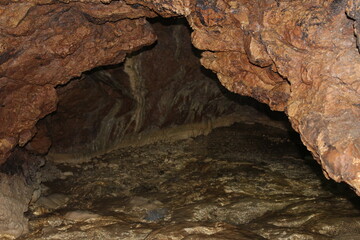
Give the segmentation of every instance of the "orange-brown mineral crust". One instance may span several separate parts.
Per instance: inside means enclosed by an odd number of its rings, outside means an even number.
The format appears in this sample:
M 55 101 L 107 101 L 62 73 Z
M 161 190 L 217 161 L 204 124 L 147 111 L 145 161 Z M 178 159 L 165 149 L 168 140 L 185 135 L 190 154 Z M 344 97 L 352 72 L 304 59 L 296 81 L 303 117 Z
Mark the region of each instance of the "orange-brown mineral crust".
M 123 1 L 99 0 L 65 0 L 61 1 L 45 0 L 0 0 L 0 122 L 0 162 L 4 162 L 13 146 L 26 144 L 36 133 L 35 125 L 38 120 L 56 109 L 57 97 L 53 87 L 63 84 L 85 71 L 97 66 L 118 63 L 124 60 L 125 54 L 155 42 L 155 37 L 144 17 L 164 17 L 185 16 L 193 30 L 192 39 L 194 46 L 204 51 L 201 62 L 205 67 L 217 73 L 221 83 L 231 91 L 252 97 L 269 105 L 272 109 L 286 112 L 295 130 L 299 132 L 304 143 L 324 169 L 324 173 L 335 180 L 348 182 L 360 195 L 360 128 L 359 124 L 360 106 L 360 56 L 357 46 L 360 14 L 358 1 L 300 0 L 290 1 L 276 0 L 214 0 L 210 1 L 200 0 L 127 0 Z
M 0 91 L 0 163 L 5 161 L 13 147 L 17 145 L 24 146 L 36 133 L 35 123 L 40 119 L 56 110 L 57 98 L 54 86 L 67 83 L 71 78 L 79 76 L 82 72 L 98 66 L 118 63 L 124 60 L 126 53 L 134 51 L 146 45 L 152 44 L 157 38 L 143 16 L 155 16 L 154 13 L 141 7 L 134 8 L 121 2 L 116 2 L 106 5 L 99 2 L 73 3 L 66 4 L 55 1 L 0 1 Z

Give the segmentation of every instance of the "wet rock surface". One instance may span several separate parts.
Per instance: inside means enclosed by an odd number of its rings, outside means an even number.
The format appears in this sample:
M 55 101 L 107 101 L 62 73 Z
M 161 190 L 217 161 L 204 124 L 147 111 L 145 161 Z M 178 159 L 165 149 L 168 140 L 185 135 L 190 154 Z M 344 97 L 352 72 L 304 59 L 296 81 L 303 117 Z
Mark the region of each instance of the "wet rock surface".
M 119 149 L 93 159 L 87 163 L 58 165 L 58 179 L 44 184 L 41 198 L 30 207 L 30 233 L 19 239 L 208 239 L 360 239 L 360 203 L 355 194 L 345 185 L 340 185 L 324 178 L 319 167 L 301 147 L 299 140 L 294 141 L 290 131 L 257 123 L 255 124 L 236 124 L 230 127 L 214 129 L 209 135 L 175 142 L 162 142 L 141 147 Z

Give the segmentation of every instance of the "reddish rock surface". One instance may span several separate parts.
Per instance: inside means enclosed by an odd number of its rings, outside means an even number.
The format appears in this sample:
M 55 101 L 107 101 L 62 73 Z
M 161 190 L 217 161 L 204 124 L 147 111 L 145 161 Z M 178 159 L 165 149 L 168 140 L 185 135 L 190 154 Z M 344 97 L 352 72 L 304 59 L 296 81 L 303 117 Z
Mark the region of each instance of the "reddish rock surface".
M 345 181 L 360 193 L 359 160 L 360 156 L 359 95 L 360 58 L 358 49 L 359 41 L 359 3 L 355 1 L 300 0 L 294 1 L 250 1 L 246 0 L 234 1 L 228 0 L 206 1 L 179 0 L 173 1 L 127 0 L 123 2 L 105 0 L 65 1 L 37 0 L 31 1 L 0 1 L 0 28 L 2 33 L 0 44 L 0 104 L 0 142 L 1 162 L 4 162 L 12 148 L 17 145 L 23 146 L 36 132 L 35 125 L 38 120 L 56 109 L 57 95 L 54 87 L 67 81 L 96 66 L 118 63 L 124 60 L 125 53 L 155 42 L 155 36 L 143 16 L 152 17 L 158 14 L 164 17 L 185 15 L 193 30 L 192 39 L 194 46 L 205 51 L 201 61 L 204 66 L 216 72 L 223 85 L 237 93 L 250 96 L 269 105 L 272 109 L 285 111 L 294 127 L 301 135 L 303 142 L 322 166 L 326 175 L 337 181 Z
M 36 126 L 37 131 L 35 135 L 25 146 L 26 149 L 31 152 L 35 154 L 38 154 L 43 155 L 47 153 L 48 153 L 52 143 L 47 127 L 44 122 L 40 120 Z
M 1 1 L 0 10 L 1 14 L 0 23 L 1 38 L 0 55 L 0 84 L 1 90 L 0 101 L 1 105 L 0 114 L 0 162 L 4 162 L 9 155 L 12 148 L 17 145 L 24 146 L 36 133 L 35 125 L 38 120 L 56 110 L 57 96 L 54 86 L 68 82 L 71 78 L 79 76 L 82 72 L 101 65 L 115 64 L 124 60 L 126 53 L 136 50 L 143 46 L 153 43 L 157 39 L 150 27 L 142 16 L 146 15 L 140 7 L 136 9 L 122 3 L 116 3 L 104 6 L 77 4 L 47 4 L 53 1 L 28 2 L 22 1 L 14 3 Z M 127 19 L 128 12 L 134 19 Z M 154 15 L 149 12 L 149 16 Z

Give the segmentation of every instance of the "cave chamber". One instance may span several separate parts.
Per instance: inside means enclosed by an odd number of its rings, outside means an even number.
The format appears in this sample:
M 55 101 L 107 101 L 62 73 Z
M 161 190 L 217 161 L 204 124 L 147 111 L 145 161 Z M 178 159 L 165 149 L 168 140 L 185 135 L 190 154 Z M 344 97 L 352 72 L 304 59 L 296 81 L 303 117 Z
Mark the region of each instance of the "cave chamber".
M 0 21 L 5 37 L 14 44 L 0 44 L 0 115 L 2 123 L 0 145 L 0 238 L 9 239 L 174 239 L 280 239 L 360 239 L 360 208 L 355 161 L 348 156 L 357 156 L 357 145 L 342 139 L 355 139 L 357 132 L 346 133 L 352 127 L 357 101 L 346 82 L 338 83 L 345 75 L 356 76 L 356 70 L 343 71 L 339 62 L 360 61 L 354 50 L 357 43 L 353 31 L 356 11 L 341 1 L 270 1 L 251 3 L 244 1 L 157 1 L 58 1 L 39 1 L 33 5 L 24 1 L 7 3 L 0 0 L 0 8 L 11 21 Z M 330 33 L 325 29 L 341 27 L 339 42 L 328 43 Z M 347 52 L 325 51 L 333 47 L 352 49 Z M 341 132 L 336 122 L 345 123 Z M 311 55 L 309 48 L 320 49 Z M 289 32 L 286 26 L 296 26 Z M 13 14 L 12 8 L 20 10 Z

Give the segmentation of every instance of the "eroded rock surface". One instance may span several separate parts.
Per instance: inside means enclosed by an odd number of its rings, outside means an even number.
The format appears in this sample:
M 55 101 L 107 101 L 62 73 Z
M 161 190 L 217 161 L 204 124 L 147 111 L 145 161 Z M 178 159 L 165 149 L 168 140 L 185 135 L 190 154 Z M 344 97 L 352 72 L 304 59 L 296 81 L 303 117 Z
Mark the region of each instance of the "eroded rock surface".
M 151 28 L 144 18 L 144 11 L 140 8 L 135 9 L 121 2 L 116 2 L 110 6 L 95 5 L 53 3 L 53 1 L 17 2 L 2 1 L 0 7 L 1 14 L 0 29 L 2 33 L 0 51 L 1 102 L 0 115 L 1 124 L 0 129 L 0 156 L 3 163 L 15 145 L 24 146 L 36 133 L 35 123 L 40 119 L 56 110 L 57 96 L 54 86 L 68 82 L 71 78 L 79 76 L 82 72 L 98 66 L 118 63 L 124 60 L 126 53 L 136 50 L 143 46 L 153 43 L 156 39 Z M 148 16 L 153 15 L 149 12 Z
M 0 199 L 1 204 L 0 211 L 0 238 L 11 237 L 17 237 L 28 232 L 28 219 L 24 217 L 24 213 L 28 210 L 28 205 L 30 201 L 32 194 L 32 188 L 27 185 L 22 177 L 16 176 L 11 177 L 5 174 L 1 173 L 0 176 L 0 188 L 1 186 Z
M 19 238 L 24 240 L 47 239 L 115 239 L 144 240 L 166 239 L 179 240 L 192 239 L 197 240 L 216 239 L 220 240 L 259 239 L 269 239 L 273 240 L 292 239 L 326 240 L 337 239 L 359 239 L 360 231 L 359 198 L 344 184 L 340 185 L 325 179 L 319 166 L 311 158 L 306 151 L 302 152 L 300 140 L 292 141 L 287 130 L 269 126 L 270 120 L 263 123 L 236 124 L 230 127 L 214 129 L 209 135 L 186 140 L 172 142 L 168 141 L 140 147 L 124 148 L 93 158 L 90 162 L 79 164 L 58 164 L 57 167 L 62 171 L 61 178 L 51 182 L 44 183 L 46 187 L 38 201 L 30 206 L 29 234 Z
M 22 149 L 15 149 L 12 153 L 8 162 L 0 167 L 0 239 L 13 239 L 28 232 L 28 220 L 25 214 L 31 201 L 36 201 L 40 194 L 32 194 L 39 189 L 39 185 L 41 181 L 38 171 L 40 167 L 44 164 L 44 159 L 30 154 Z
M 359 151 L 357 146 L 360 138 L 358 128 L 359 110 L 357 106 L 359 99 L 358 77 L 357 66 L 360 60 L 354 36 L 353 22 L 345 16 L 346 1 L 276 1 L 234 2 L 216 1 L 198 8 L 199 14 L 190 15 L 191 26 L 195 29 L 193 40 L 196 47 L 212 51 L 203 53 L 202 64 L 218 73 L 220 81 L 229 89 L 238 93 L 252 96 L 260 101 L 267 103 L 274 109 L 285 110 L 293 126 L 301 135 L 304 143 L 323 167 L 325 174 L 338 181 L 345 181 L 358 190 Z M 221 52 L 218 41 L 222 41 L 225 35 L 234 42 L 240 35 L 244 43 Z M 350 1 L 349 5 L 351 14 L 355 19 L 354 7 L 355 3 Z M 243 29 L 237 34 L 231 34 L 238 29 Z M 205 41 L 213 36 L 214 41 Z M 224 25 L 228 33 L 224 33 Z M 205 35 L 200 38 L 198 34 Z
M 36 133 L 35 125 L 38 120 L 56 109 L 57 95 L 54 89 L 56 85 L 63 84 L 85 71 L 97 66 L 118 63 L 124 60 L 125 53 L 153 43 L 156 37 L 144 17 L 154 17 L 158 15 L 164 17 L 185 16 L 193 29 L 192 40 L 196 47 L 205 51 L 201 61 L 204 66 L 216 72 L 223 85 L 237 93 L 250 96 L 268 104 L 275 110 L 285 110 L 295 130 L 301 134 L 303 142 L 322 166 L 325 174 L 337 181 L 345 181 L 360 192 L 359 162 L 360 154 L 359 145 L 360 133 L 358 124 L 359 114 L 359 69 L 360 60 L 357 44 L 359 10 L 357 1 L 300 0 L 292 1 L 234 1 L 230 0 L 202 1 L 183 0 L 171 1 L 128 0 L 124 1 L 98 0 L 78 1 L 74 0 L 54 1 L 49 0 L 17 1 L 0 1 L 0 28 L 1 32 L 0 59 L 1 94 L 0 101 L 0 152 L 0 161 L 4 162 L 15 145 L 24 146 Z

